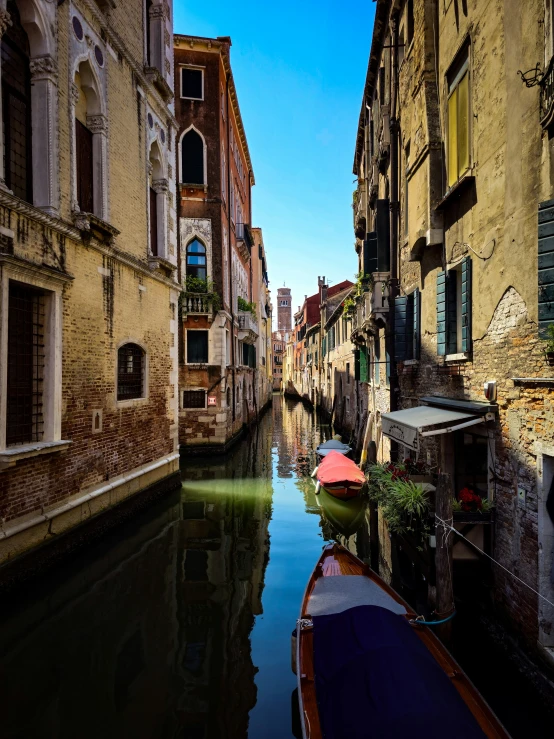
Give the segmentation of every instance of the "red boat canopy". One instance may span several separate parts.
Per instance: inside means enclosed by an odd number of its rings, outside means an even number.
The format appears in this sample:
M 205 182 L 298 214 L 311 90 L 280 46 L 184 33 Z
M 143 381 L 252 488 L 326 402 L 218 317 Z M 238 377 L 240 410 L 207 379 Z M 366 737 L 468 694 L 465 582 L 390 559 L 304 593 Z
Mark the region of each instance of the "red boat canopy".
M 356 483 L 362 485 L 365 481 L 365 475 L 352 460 L 348 459 L 341 453 L 334 451 L 330 451 L 318 467 L 317 478 L 323 486 L 330 485 Z

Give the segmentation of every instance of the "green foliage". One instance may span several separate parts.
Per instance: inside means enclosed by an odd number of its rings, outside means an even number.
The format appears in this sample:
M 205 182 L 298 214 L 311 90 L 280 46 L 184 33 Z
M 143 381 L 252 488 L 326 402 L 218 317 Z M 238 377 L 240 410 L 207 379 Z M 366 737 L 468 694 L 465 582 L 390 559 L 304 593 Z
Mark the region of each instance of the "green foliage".
M 376 502 L 390 532 L 401 534 L 409 532 L 418 532 L 422 538 L 429 532 L 428 519 L 430 504 L 428 494 L 424 489 L 422 485 L 411 481 L 404 465 L 386 463 L 379 465 L 370 465 L 368 472 L 368 487 L 370 499 Z
M 356 307 L 356 301 L 351 297 L 347 297 L 343 304 L 343 315 L 347 317 L 352 315 L 355 311 Z
M 239 311 L 243 311 L 250 312 L 256 318 L 256 311 L 257 305 L 253 302 L 249 302 L 245 300 L 240 296 L 238 296 L 238 307 Z
M 482 514 L 483 513 L 487 513 L 493 510 L 494 506 L 489 499 L 483 497 L 481 505 L 481 509 L 475 512 Z M 461 503 L 458 499 L 454 499 L 452 503 L 452 508 L 453 512 L 464 512 Z
M 554 352 L 554 322 L 548 325 L 546 332 L 546 336 L 544 340 L 546 345 L 545 350 L 549 353 Z
M 355 294 L 356 298 L 361 297 L 363 293 L 368 291 L 372 289 L 374 284 L 373 275 L 364 273 L 362 269 L 355 277 L 356 278 L 355 289 Z

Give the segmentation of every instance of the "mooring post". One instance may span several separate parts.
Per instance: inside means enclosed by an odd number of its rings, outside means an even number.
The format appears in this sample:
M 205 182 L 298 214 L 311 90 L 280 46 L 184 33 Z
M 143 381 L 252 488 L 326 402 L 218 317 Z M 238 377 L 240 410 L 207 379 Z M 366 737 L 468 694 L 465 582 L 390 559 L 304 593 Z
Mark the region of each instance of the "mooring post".
M 454 609 L 453 577 L 452 560 L 452 532 L 441 524 L 441 520 L 452 526 L 452 488 L 450 475 L 446 473 L 439 473 L 435 497 L 436 519 L 436 550 L 435 557 L 436 579 L 436 607 L 435 616 L 436 620 L 441 620 L 451 615 Z M 452 621 L 436 627 L 436 633 L 446 645 L 451 639 Z

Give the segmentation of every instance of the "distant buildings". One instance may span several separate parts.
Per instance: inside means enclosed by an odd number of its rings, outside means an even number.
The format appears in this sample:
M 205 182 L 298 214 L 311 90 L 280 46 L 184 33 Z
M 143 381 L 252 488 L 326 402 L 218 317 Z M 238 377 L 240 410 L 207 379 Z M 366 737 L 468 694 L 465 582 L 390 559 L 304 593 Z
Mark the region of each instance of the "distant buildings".
M 291 333 L 292 323 L 292 301 L 290 288 L 283 287 L 277 289 L 277 308 L 278 330 L 272 333 L 273 361 L 273 391 L 279 391 L 283 389 L 283 362 L 285 355 L 286 345 Z

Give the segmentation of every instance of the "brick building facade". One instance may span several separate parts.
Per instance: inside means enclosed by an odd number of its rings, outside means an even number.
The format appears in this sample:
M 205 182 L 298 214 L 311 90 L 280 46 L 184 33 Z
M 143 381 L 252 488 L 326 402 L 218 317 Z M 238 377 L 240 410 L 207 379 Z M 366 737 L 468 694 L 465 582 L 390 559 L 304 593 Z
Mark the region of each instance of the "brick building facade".
M 177 309 L 178 301 L 175 193 L 171 175 L 176 126 L 172 110 L 172 5 L 165 2 L 137 0 L 121 3 L 67 2 L 62 4 L 25 0 L 1 0 L 0 11 L 3 157 L 0 164 L 0 563 L 5 563 L 90 519 L 152 485 L 168 484 L 178 469 L 177 428 Z
M 485 3 L 467 3 L 459 13 L 456 4 L 410 0 L 402 4 L 379 0 L 357 137 L 354 170 L 359 182 L 354 201 L 354 221 L 361 271 L 367 275 L 368 291 L 356 307 L 358 331 L 365 331 L 371 361 L 376 361 L 375 337 L 385 333 L 384 348 L 391 357 L 389 404 L 397 430 L 393 430 L 385 409 L 372 438 L 379 445 L 388 435 L 399 454 L 417 456 L 450 474 L 454 498 L 468 486 L 495 507 L 491 526 L 474 526 L 468 536 L 529 588 L 499 567 L 488 568 L 474 549 L 458 541 L 454 551 L 456 572 L 470 572 L 469 598 L 494 612 L 527 649 L 549 661 L 554 647 L 553 610 L 532 589 L 551 601 L 554 594 L 551 577 L 554 528 L 544 505 L 554 477 L 554 371 L 545 358 L 544 334 L 554 319 L 554 276 L 551 272 L 553 203 L 550 85 L 553 48 L 550 4 L 539 0 L 527 3 L 508 2 L 491 13 Z M 447 422 L 433 431 L 449 429 L 452 433 L 425 436 L 425 425 L 413 437 L 405 412 L 416 408 L 465 414 L 464 429 Z M 526 88 L 516 70 L 533 68 L 537 59 L 544 60 L 545 74 L 540 84 Z M 492 383 L 485 398 L 484 383 Z
M 266 394 L 259 396 L 258 358 L 261 310 L 266 318 L 265 302 L 255 304 L 252 251 L 255 245 L 251 222 L 251 189 L 254 184 L 254 176 L 230 62 L 231 39 L 227 37 L 213 39 L 175 35 L 175 64 L 176 114 L 179 125 L 175 172 L 177 180 L 181 278 L 184 288 L 181 304 L 180 395 L 180 441 L 182 448 L 224 448 L 248 424 L 254 421 L 268 401 Z

